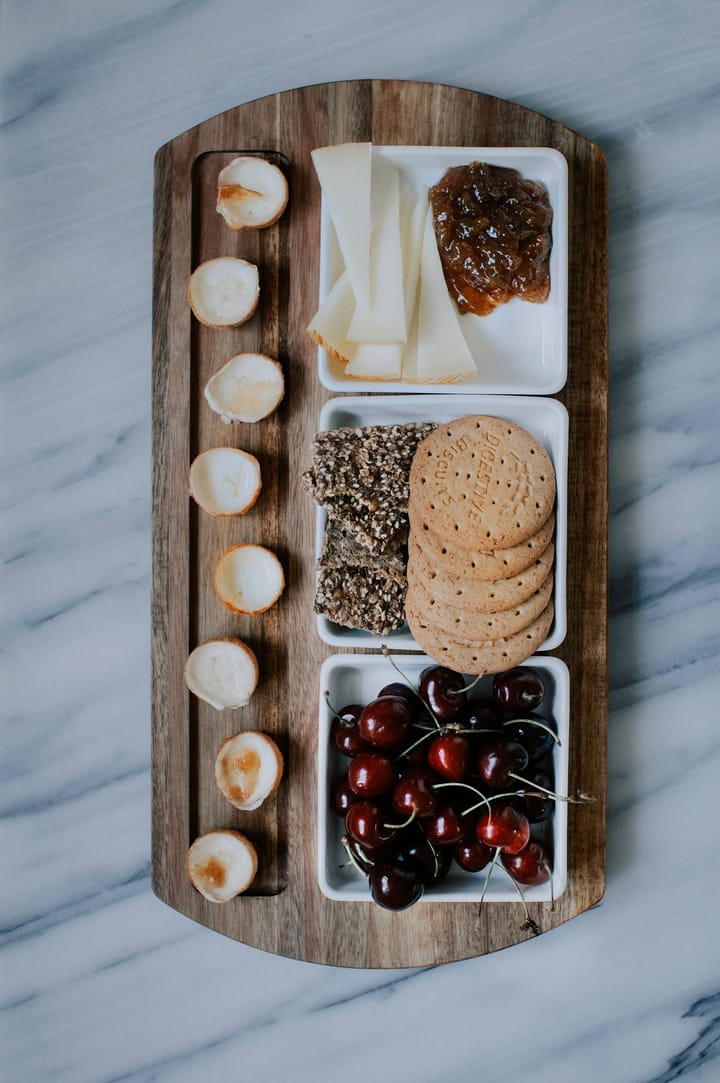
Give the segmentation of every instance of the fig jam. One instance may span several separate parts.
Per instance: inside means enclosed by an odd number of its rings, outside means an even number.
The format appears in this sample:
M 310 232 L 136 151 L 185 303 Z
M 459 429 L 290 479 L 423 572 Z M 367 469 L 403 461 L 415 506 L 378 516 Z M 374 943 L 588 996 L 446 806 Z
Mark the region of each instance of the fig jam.
M 535 303 L 544 303 L 550 292 L 549 260 L 552 244 L 551 232 L 553 213 L 545 186 L 541 183 L 524 179 L 515 169 L 474 162 L 468 165 L 450 168 L 430 191 L 436 237 L 448 288 L 461 314 L 468 312 L 483 316 L 515 297 Z

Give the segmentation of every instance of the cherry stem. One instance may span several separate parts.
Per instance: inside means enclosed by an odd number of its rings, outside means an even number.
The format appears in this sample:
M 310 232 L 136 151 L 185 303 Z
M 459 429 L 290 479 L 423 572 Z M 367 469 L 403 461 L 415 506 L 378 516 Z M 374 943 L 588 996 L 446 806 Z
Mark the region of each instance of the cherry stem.
M 445 728 L 450 732 L 467 735 L 475 735 L 487 733 L 493 734 L 497 734 L 497 730 L 489 728 L 480 728 L 470 729 L 457 727 L 451 723 Z
M 436 735 L 436 730 L 432 728 L 428 728 L 428 731 L 426 732 L 406 749 L 395 757 L 396 761 L 408 755 L 417 747 L 430 737 Z
M 381 645 L 381 652 L 386 659 L 403 679 L 403 680 L 411 689 L 417 693 L 417 687 L 400 668 L 395 661 L 392 654 L 386 644 Z
M 429 847 L 432 853 L 434 862 L 434 877 L 438 876 L 440 870 L 439 859 L 437 850 L 433 844 L 428 840 L 426 840 Z
M 539 935 L 541 931 L 539 926 L 530 916 L 525 899 L 524 894 L 519 885 L 512 876 L 508 873 L 509 878 L 519 895 L 523 907 L 526 921 L 522 927 L 525 930 L 532 931 L 533 935 Z
M 504 722 L 501 724 L 504 726 L 520 723 L 533 725 L 544 730 L 551 735 L 556 744 L 560 747 L 562 744 L 559 738 L 551 728 L 551 727 L 536 719 L 530 718 L 514 718 Z
M 447 691 L 447 695 L 452 696 L 457 696 L 469 692 L 482 680 L 484 675 L 480 674 L 472 682 L 461 689 L 455 690 L 451 689 Z
M 492 813 L 492 809 L 489 799 L 474 787 L 466 783 L 460 782 L 451 781 L 443 783 L 436 783 L 432 786 L 433 790 L 438 790 L 450 787 L 459 787 L 468 789 L 481 799 L 480 804 L 485 803 Z
M 381 652 L 386 659 L 415 693 L 426 708 L 436 727 L 440 729 L 440 723 L 429 704 L 420 695 L 418 687 L 414 684 L 400 668 L 395 661 L 390 651 L 384 643 L 381 647 Z
M 383 826 L 389 829 L 402 830 L 411 824 L 417 818 L 417 808 L 413 807 L 412 813 L 406 821 L 400 824 L 384 824 Z
M 447 723 L 440 726 L 441 734 L 467 735 L 471 736 L 488 733 L 497 735 L 497 730 L 488 728 L 479 728 L 471 729 L 462 727 L 456 723 Z M 412 722 L 412 727 L 437 734 L 438 728 L 437 724 L 431 727 L 422 725 L 416 722 Z
M 597 797 L 588 795 L 579 790 L 574 797 L 566 795 L 562 795 L 541 786 L 537 782 L 532 782 L 513 772 L 508 772 L 508 776 L 526 785 L 542 791 L 542 796 L 549 797 L 569 803 L 576 804 L 588 804 L 597 802 Z M 524 796 L 520 794 L 517 796 Z
M 349 858 L 349 864 L 355 867 L 355 869 L 363 875 L 367 877 L 367 872 L 361 867 L 351 849 L 347 835 L 343 835 L 340 840 Z M 369 864 L 371 865 L 374 863 L 367 858 Z
M 479 908 L 475 928 L 478 929 L 481 927 L 481 918 L 482 908 L 493 870 L 495 868 L 500 851 L 500 847 L 497 847 L 486 874 L 479 904 Z
M 490 795 L 490 797 L 483 797 L 482 801 L 462 811 L 460 815 L 464 817 L 475 811 L 483 805 L 481 804 L 487 804 L 492 801 L 503 798 L 516 798 L 519 796 L 516 790 L 515 792 L 499 793 Z M 535 797 L 542 798 L 547 796 L 545 793 L 529 791 L 522 795 L 524 797 Z M 491 814 L 492 816 L 492 807 Z
M 339 722 L 347 728 L 352 728 L 355 724 L 343 718 L 330 702 L 329 695 L 330 695 L 329 690 L 325 690 L 324 696 L 327 705 L 331 712 Z
M 540 866 L 547 872 L 549 880 L 551 899 L 551 911 L 554 911 L 555 905 L 554 889 L 552 871 L 546 859 L 543 859 Z

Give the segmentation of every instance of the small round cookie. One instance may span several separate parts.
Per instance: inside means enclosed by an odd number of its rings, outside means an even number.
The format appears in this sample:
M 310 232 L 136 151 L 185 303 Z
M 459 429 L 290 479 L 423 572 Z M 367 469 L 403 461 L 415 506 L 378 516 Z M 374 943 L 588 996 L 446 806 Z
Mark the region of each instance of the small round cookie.
M 556 488 L 553 464 L 548 454 L 539 442 L 521 426 L 502 418 L 481 415 L 462 418 L 439 427 L 421 442 L 414 457 L 410 474 L 410 500 L 417 513 L 423 516 L 437 534 L 450 537 L 459 547 L 487 551 L 515 546 L 533 536 L 548 519 L 554 504 Z
M 544 583 L 524 602 L 513 608 L 496 612 L 492 614 L 448 605 L 431 599 L 426 591 L 417 585 L 413 586 L 411 603 L 417 612 L 422 613 L 432 628 L 443 634 L 448 634 L 457 639 L 472 642 L 503 638 L 514 635 L 533 623 L 545 609 L 552 596 L 554 584 L 554 577 L 551 571 Z
M 461 578 L 491 581 L 513 577 L 528 568 L 532 562 L 544 552 L 553 537 L 555 525 L 554 511 L 537 533 L 518 545 L 486 552 L 460 548 L 451 539 L 437 535 L 427 521 L 420 518 L 410 504 L 409 520 L 419 546 L 430 562 L 439 571 L 446 571 Z
M 412 594 L 408 594 L 409 601 L 406 605 L 406 617 L 411 633 L 422 650 L 440 664 L 462 674 L 477 675 L 501 672 L 521 664 L 539 648 L 546 638 L 551 626 L 554 614 L 553 601 L 549 602 L 542 614 L 529 626 L 515 635 L 491 641 L 473 643 L 458 639 L 436 630 L 421 616 L 417 615 L 412 604 Z
M 555 548 L 552 541 L 529 568 L 515 576 L 504 580 L 490 581 L 463 579 L 437 571 L 420 549 L 415 538 L 411 533 L 408 550 L 409 554 L 407 573 L 409 586 L 418 586 L 435 601 L 462 608 L 491 614 L 516 607 L 524 602 L 542 586 L 553 566 Z

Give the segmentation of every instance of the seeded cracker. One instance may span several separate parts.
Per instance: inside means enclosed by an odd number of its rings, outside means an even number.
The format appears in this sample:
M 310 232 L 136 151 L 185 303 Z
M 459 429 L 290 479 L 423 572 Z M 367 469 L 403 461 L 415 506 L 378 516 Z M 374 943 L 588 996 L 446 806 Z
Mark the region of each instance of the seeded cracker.
M 378 636 L 385 636 L 403 625 L 405 619 L 404 604 L 407 584 L 364 567 L 348 567 L 342 568 L 320 568 L 315 603 L 315 611 L 343 627 L 361 629 Z
M 390 548 L 395 548 L 407 539 L 408 525 L 406 512 L 396 510 L 383 502 L 378 510 L 374 512 L 357 504 L 349 497 L 335 499 L 332 505 L 323 505 L 330 519 L 336 521 L 362 546 L 374 555 L 382 555 Z
M 399 543 L 390 546 L 386 552 L 376 556 L 360 544 L 334 520 L 328 520 L 326 527 L 319 564 L 321 568 L 334 569 L 345 569 L 349 567 L 360 569 L 367 569 L 381 572 L 389 578 L 393 578 L 402 583 L 406 578 L 406 553 L 405 546 Z
M 339 499 L 350 498 L 373 513 L 386 507 L 406 511 L 409 497 L 409 471 L 417 446 L 436 427 L 431 423 L 411 422 L 403 425 L 371 426 L 358 429 L 345 428 L 318 433 L 314 440 L 311 466 L 303 476 L 306 487 L 319 504 L 327 508 Z
M 382 637 L 404 624 L 404 601 L 407 585 L 405 570 L 408 529 L 409 471 L 417 446 L 435 427 L 432 423 L 415 423 L 340 429 L 319 433 L 314 440 L 312 464 L 303 476 L 304 485 L 329 516 L 321 555 L 315 611 L 346 627 L 362 629 Z

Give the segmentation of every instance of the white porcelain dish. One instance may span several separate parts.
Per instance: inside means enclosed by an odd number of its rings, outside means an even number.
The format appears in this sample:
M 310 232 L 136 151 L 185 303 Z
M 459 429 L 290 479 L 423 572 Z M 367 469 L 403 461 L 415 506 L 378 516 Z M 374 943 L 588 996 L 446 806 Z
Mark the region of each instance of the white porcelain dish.
M 350 703 L 369 703 L 384 685 L 399 678 L 386 659 L 375 655 L 338 655 L 327 658 L 321 669 L 318 762 L 318 883 L 323 894 L 336 901 L 368 901 L 370 897 L 366 881 L 357 870 L 346 864 L 347 857 L 340 841 L 344 824 L 330 804 L 329 787 L 346 770 L 350 761 L 330 744 L 331 712 L 326 702 L 325 693 L 337 708 Z M 535 667 L 543 676 L 547 690 L 542 712 L 556 721 L 561 744 L 554 749 L 554 777 L 556 792 L 567 795 L 569 735 L 569 671 L 560 659 L 535 656 L 524 664 Z M 449 875 L 437 886 L 426 891 L 421 902 L 478 902 L 486 879 L 484 871 L 477 874 L 466 873 L 453 862 Z M 552 892 L 557 899 L 567 887 L 567 803 L 556 800 L 553 822 L 553 869 Z M 486 902 L 519 902 L 518 894 L 502 867 L 497 867 L 491 877 L 486 896 Z M 399 655 L 396 662 L 412 681 L 416 681 L 420 672 L 433 661 L 424 655 L 406 656 Z M 549 883 L 523 888 L 526 899 L 531 902 L 551 901 L 551 888 Z M 492 678 L 485 678 L 486 687 L 480 686 L 480 694 L 487 693 Z
M 340 392 L 436 394 L 440 385 L 445 393 L 459 395 L 471 393 L 537 395 L 555 394 L 565 385 L 567 373 L 568 190 L 567 161 L 561 153 L 553 149 L 540 147 L 472 147 L 376 146 L 374 151 L 398 166 L 403 176 L 419 191 L 437 183 L 448 168 L 476 161 L 517 169 L 526 179 L 541 181 L 546 186 L 553 210 L 553 243 L 550 261 L 551 293 L 544 305 L 515 300 L 501 306 L 488 317 L 461 316 L 461 327 L 479 370 L 477 376 L 461 384 L 425 385 L 396 381 L 361 380 L 345 376 L 344 367 L 321 349 L 317 350 L 320 381 L 329 390 Z M 321 206 L 320 270 L 319 303 L 324 299 L 339 276 L 343 264 L 326 204 Z
M 425 421 L 441 424 L 463 416 L 484 414 L 504 417 L 524 427 L 535 436 L 550 454 L 555 468 L 557 485 L 554 584 L 553 597 L 555 612 L 549 635 L 538 650 L 553 650 L 563 642 L 566 632 L 567 497 L 568 415 L 564 406 L 554 399 L 513 396 L 445 395 L 431 396 L 350 396 L 329 400 L 322 409 L 319 421 L 319 430 Z M 406 625 L 382 639 L 364 631 L 344 628 L 318 615 L 317 626 L 321 640 L 334 647 L 378 649 L 384 641 L 394 650 L 420 650 Z M 326 513 L 318 507 L 316 517 L 316 553 L 320 556 L 326 520 Z

